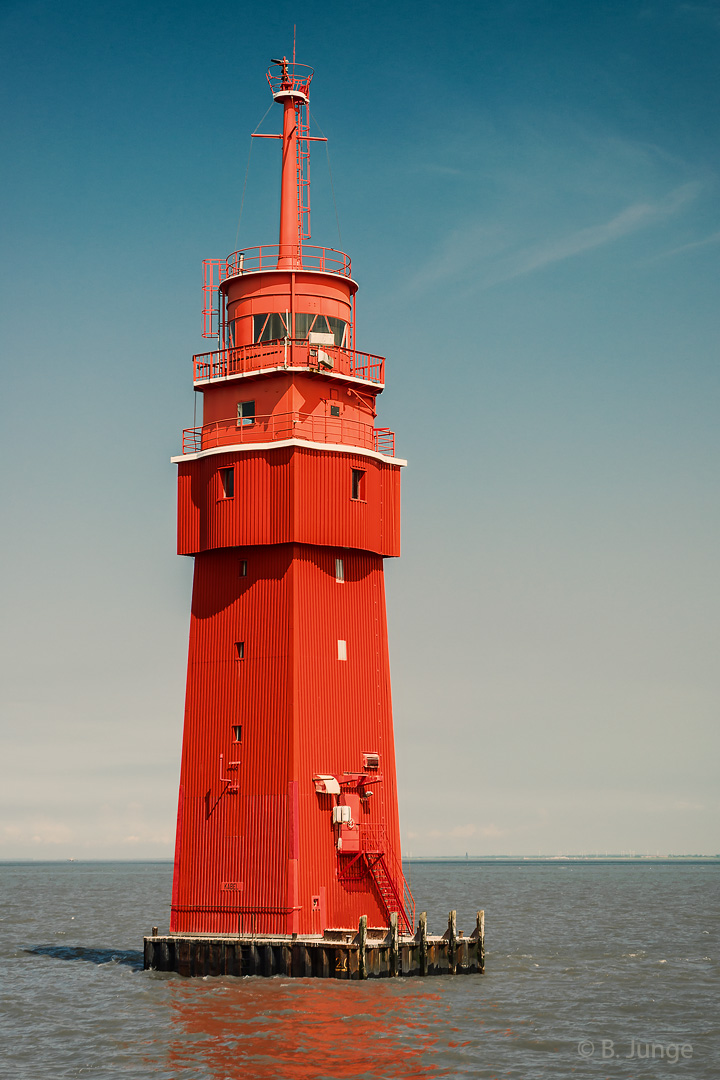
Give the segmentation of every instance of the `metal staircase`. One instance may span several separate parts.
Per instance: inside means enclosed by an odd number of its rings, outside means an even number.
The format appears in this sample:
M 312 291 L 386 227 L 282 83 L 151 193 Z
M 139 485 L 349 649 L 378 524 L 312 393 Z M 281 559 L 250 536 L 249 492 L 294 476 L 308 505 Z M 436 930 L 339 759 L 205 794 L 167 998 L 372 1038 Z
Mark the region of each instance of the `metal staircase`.
M 338 880 L 358 880 L 368 873 L 372 879 L 388 920 L 393 913 L 397 913 L 400 932 L 410 934 L 414 933 L 415 902 L 402 870 L 401 864 L 388 841 L 384 826 L 360 825 L 360 853 L 354 856 L 338 874 Z

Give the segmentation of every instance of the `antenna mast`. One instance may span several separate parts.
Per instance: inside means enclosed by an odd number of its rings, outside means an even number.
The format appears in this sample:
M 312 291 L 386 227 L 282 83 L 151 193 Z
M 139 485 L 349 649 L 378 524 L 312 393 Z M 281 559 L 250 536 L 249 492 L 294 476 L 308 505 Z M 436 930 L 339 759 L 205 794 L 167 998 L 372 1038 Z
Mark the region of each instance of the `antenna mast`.
M 271 61 L 280 71 L 271 68 L 266 75 L 275 101 L 283 104 L 281 198 L 278 269 L 299 268 L 302 264 L 302 243 L 310 237 L 309 119 L 309 88 L 314 72 L 312 68 L 295 63 L 295 44 L 292 63 L 285 57 Z

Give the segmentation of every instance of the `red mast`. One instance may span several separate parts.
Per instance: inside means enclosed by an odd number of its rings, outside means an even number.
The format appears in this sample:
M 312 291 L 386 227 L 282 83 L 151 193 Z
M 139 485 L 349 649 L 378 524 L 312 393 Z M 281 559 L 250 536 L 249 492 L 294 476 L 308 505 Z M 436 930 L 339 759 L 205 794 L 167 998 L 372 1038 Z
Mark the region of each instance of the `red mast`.
M 394 456 L 394 433 L 375 426 L 376 398 L 384 386 L 384 359 L 354 349 L 354 283 L 349 258 L 340 251 L 303 244 L 309 236 L 308 99 L 312 70 L 283 59 L 267 75 L 283 113 L 279 244 L 242 250 L 205 264 L 204 335 L 219 334 L 218 350 L 194 357 L 194 386 L 203 393 L 203 425 L 183 432 L 183 455 L 178 458 L 178 551 L 195 559 L 171 924 L 173 934 L 320 935 L 331 928 L 356 927 L 364 914 L 371 926 L 387 927 L 396 912 L 401 933 L 413 930 L 414 905 L 402 874 L 382 560 L 400 554 L 400 468 L 406 463 Z

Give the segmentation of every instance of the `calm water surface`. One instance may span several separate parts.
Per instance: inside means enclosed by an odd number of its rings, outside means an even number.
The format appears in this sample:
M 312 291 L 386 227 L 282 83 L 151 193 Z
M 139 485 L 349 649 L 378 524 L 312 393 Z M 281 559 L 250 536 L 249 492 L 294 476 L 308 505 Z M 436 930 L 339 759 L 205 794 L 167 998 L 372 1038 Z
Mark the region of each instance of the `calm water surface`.
M 479 906 L 487 909 L 487 969 L 484 977 L 450 977 L 353 983 L 313 980 L 230 978 L 194 980 L 142 971 L 141 937 L 154 925 L 167 929 L 172 867 L 167 863 L 0 864 L 0 944 L 3 966 L 0 988 L 0 1075 L 17 1080 L 76 1077 L 185 1078 L 192 1080 L 364 1078 L 465 1077 L 567 1080 L 685 1077 L 713 1080 L 720 1078 L 718 935 L 720 931 L 719 864 L 467 863 L 413 863 L 410 869 L 418 910 L 427 909 L 431 932 L 443 932 L 450 907 L 458 909 L 458 927 L 471 932 Z

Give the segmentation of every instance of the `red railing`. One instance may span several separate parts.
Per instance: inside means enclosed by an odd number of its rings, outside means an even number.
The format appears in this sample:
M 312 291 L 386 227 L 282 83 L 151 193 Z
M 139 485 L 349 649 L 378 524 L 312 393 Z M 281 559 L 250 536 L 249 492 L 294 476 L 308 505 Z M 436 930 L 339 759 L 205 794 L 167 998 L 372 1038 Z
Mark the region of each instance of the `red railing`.
M 389 914 L 393 911 L 397 911 L 400 922 L 400 928 L 410 935 L 414 932 L 415 902 L 403 872 L 401 863 L 389 842 L 384 825 L 370 825 L 364 824 L 359 826 L 360 832 L 360 852 L 338 874 L 339 880 L 361 880 L 364 873 L 369 872 L 375 881 L 383 902 Z
M 284 60 L 280 62 L 273 62 L 279 71 L 271 69 L 267 72 L 267 79 L 274 96 L 284 90 L 292 90 L 299 91 L 307 97 L 309 93 L 309 86 L 315 70 L 310 66 Z
M 200 382 L 214 380 L 270 368 L 285 367 L 307 368 L 316 371 L 326 371 L 363 379 L 380 385 L 384 385 L 384 368 L 385 358 L 337 346 L 310 344 L 307 340 L 295 339 L 279 340 L 223 349 L 193 356 L 194 382 Z
M 409 932 L 413 933 L 415 916 L 415 902 L 409 886 L 402 869 L 402 864 L 388 840 L 384 826 L 362 825 L 361 830 L 361 848 L 369 855 L 379 843 L 382 847 L 386 866 L 397 893 L 397 898 L 401 904 Z
M 219 266 L 221 280 L 241 274 L 277 269 L 280 252 L 279 244 L 273 245 L 262 245 L 233 252 L 224 260 L 211 260 Z M 351 260 L 347 254 L 336 249 L 303 244 L 297 253 L 297 269 L 325 272 L 349 278 L 351 274 Z
M 395 434 L 391 429 L 385 428 L 374 428 L 375 442 L 375 451 L 392 456 L 394 456 L 395 451 Z
M 245 274 L 278 269 L 280 254 L 280 245 L 262 245 L 233 252 L 225 259 L 212 258 L 203 260 L 203 338 L 209 338 L 217 335 L 222 321 L 219 291 L 221 284 L 229 278 Z M 351 261 L 347 254 L 336 249 L 311 245 L 299 244 L 289 253 L 283 248 L 283 260 L 290 258 L 293 270 L 314 271 L 334 274 L 347 278 L 351 278 Z
M 226 445 L 296 439 L 353 446 L 376 451 L 394 457 L 394 434 L 388 428 L 374 429 L 372 425 L 322 414 L 303 413 L 295 411 L 256 416 L 251 424 L 239 422 L 237 417 L 231 417 L 198 427 L 183 429 L 183 454 L 194 453 Z

